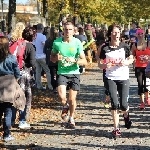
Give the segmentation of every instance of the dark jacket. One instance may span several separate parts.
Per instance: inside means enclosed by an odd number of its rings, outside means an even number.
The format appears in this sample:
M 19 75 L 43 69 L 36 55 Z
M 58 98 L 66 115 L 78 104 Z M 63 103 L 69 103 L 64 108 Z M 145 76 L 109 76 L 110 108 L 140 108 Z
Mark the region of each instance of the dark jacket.
M 82 43 L 83 41 L 87 42 L 87 37 L 85 35 L 81 34 L 77 35 L 74 35 L 75 38 L 78 38 Z
M 35 65 L 35 60 L 36 62 L 35 55 L 35 49 L 33 45 L 31 44 L 33 43 L 26 43 L 26 48 L 24 54 L 24 66 L 28 68 L 36 66 Z
M 16 59 L 16 56 L 15 56 L 11 54 L 9 54 L 6 59 L 2 62 L 0 62 L 0 76 L 5 75 L 14 75 L 16 79 L 19 79 L 20 77 L 20 70 L 18 66 L 18 63 Z
M 45 41 L 45 45 L 43 51 L 46 55 L 46 64 L 49 66 L 56 66 L 58 65 L 57 61 L 56 63 L 53 63 L 51 60 L 50 62 L 50 57 L 51 53 L 54 40 L 52 40 L 49 38 Z

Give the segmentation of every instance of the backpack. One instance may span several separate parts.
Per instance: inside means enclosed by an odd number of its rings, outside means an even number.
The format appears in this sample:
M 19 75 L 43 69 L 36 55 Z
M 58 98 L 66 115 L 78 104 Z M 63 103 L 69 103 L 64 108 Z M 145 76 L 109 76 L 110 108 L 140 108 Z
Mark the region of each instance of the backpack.
M 23 40 L 18 40 L 18 41 L 11 43 L 9 47 L 10 49 L 11 54 L 15 55 L 20 69 L 22 69 L 24 65 L 24 54 L 26 47 L 26 42 Z

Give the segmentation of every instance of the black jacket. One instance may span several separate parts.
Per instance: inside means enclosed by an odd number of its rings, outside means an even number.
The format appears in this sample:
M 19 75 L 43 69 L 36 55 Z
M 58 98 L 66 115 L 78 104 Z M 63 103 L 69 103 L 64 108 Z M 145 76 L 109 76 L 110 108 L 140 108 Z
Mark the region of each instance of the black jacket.
M 45 41 L 45 45 L 43 51 L 46 55 L 46 64 L 49 66 L 56 66 L 58 65 L 57 61 L 56 63 L 53 63 L 51 60 L 50 62 L 50 57 L 53 45 L 54 40 L 52 40 L 49 38 Z
M 28 68 L 33 67 L 35 67 L 35 60 L 36 62 L 35 55 L 35 49 L 33 45 L 31 44 L 33 43 L 26 43 L 26 48 L 24 54 L 23 58 L 24 56 L 24 66 Z

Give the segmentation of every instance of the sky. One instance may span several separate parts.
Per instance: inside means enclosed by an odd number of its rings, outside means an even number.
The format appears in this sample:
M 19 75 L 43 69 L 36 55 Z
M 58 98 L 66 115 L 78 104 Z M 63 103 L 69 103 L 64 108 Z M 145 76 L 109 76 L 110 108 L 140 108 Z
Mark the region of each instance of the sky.
M 24 4 L 29 0 L 16 0 L 17 3 L 20 3 Z M 8 3 L 10 1 L 8 0 L 4 0 L 4 2 Z

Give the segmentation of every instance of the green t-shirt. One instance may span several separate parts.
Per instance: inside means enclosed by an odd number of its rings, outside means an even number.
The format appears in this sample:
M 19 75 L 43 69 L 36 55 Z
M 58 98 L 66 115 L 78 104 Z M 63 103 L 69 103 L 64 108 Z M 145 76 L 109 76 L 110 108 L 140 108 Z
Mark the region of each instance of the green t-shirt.
M 58 61 L 58 70 L 57 74 L 80 74 L 79 69 L 79 65 L 75 63 L 71 63 L 67 62 L 66 61 L 65 59 L 70 57 L 75 58 L 79 58 L 79 54 L 84 53 L 83 50 L 83 46 L 79 39 L 78 39 L 74 37 L 73 37 L 71 42 L 67 43 L 69 42 L 63 42 L 63 38 L 61 37 L 59 38 L 57 38 L 53 43 L 53 48 L 52 52 L 56 54 L 59 53 L 63 56 L 63 59 L 60 61 Z

